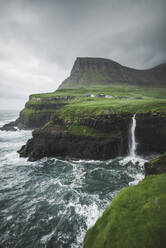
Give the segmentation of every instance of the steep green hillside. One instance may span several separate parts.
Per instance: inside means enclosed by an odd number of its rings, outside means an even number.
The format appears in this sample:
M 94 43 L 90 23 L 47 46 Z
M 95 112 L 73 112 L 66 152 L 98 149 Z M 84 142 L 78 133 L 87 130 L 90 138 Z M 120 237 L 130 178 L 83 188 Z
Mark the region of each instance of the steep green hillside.
M 166 85 L 166 63 L 148 70 L 138 70 L 131 68 L 125 67 L 114 61 L 108 59 L 98 58 L 89 58 L 81 57 L 76 59 L 70 75 L 66 80 L 64 80 L 60 86 L 60 88 L 69 88 L 92 85 L 96 84 L 101 85 L 109 85 L 113 83 L 127 83 L 133 85 L 138 85 L 155 86 Z
M 116 196 L 113 200 L 111 204 L 107 207 L 103 214 L 101 218 L 99 218 L 94 226 L 88 230 L 84 242 L 84 248 L 154 248 L 166 248 L 166 213 L 165 209 L 166 203 L 166 174 L 163 174 L 159 176 L 151 176 L 147 177 L 137 185 L 128 187 L 121 190 Z

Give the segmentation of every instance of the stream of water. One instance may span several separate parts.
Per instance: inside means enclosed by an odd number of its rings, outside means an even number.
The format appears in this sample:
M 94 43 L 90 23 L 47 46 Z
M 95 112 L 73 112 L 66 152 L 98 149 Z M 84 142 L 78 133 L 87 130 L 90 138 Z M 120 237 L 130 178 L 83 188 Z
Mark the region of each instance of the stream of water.
M 143 166 L 144 160 L 135 156 L 135 152 L 136 146 L 134 134 L 136 125 L 135 115 L 132 121 L 132 131 L 131 129 L 133 143 L 132 144 L 130 154 L 127 158 L 121 157 L 111 160 L 104 161 L 84 160 L 75 161 L 71 160 L 62 160 L 54 158 L 45 158 L 35 162 L 27 162 L 27 159 L 19 158 L 17 151 L 31 136 L 31 131 L 4 132 L 0 131 L 0 248 L 45 248 L 81 248 L 84 236 L 88 228 L 92 226 L 108 204 L 109 204 L 114 196 L 122 187 L 136 183 L 144 177 Z M 15 119 L 18 113 L 13 111 L 2 111 L 0 114 L 0 126 L 10 121 Z
M 136 156 L 136 146 L 137 146 L 135 138 L 136 121 L 135 115 L 136 117 L 135 113 L 133 117 L 132 117 L 131 132 L 130 130 L 131 134 L 131 139 L 130 137 L 131 141 L 130 146 L 130 151 L 129 153 L 131 157 L 135 158 Z

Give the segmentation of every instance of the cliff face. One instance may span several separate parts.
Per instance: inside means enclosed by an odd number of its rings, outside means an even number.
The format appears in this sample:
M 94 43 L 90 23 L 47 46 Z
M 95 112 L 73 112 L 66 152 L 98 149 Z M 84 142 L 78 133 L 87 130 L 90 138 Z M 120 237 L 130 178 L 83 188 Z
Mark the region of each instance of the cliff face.
M 95 118 L 96 119 L 88 118 L 83 118 L 76 122 L 76 118 L 70 122 L 60 119 L 55 115 L 51 122 L 46 127 L 33 131 L 33 137 L 19 152 L 21 156 L 28 157 L 31 161 L 39 159 L 45 156 L 67 156 L 79 159 L 81 158 L 86 159 L 109 159 L 114 157 L 128 154 L 129 132 L 131 126 L 132 114 L 122 114 L 102 115 Z M 136 116 L 137 121 L 136 132 L 136 139 L 139 144 L 137 152 L 140 154 L 157 152 L 161 153 L 166 150 L 166 135 L 164 123 L 166 122 L 166 116 L 159 113 L 154 116 L 150 113 L 142 114 Z M 161 118 L 163 124 L 161 126 Z
M 138 114 L 136 117 L 137 122 L 136 131 L 136 137 L 138 144 L 137 151 L 140 155 L 141 154 L 148 152 L 153 152 L 164 153 L 166 150 L 166 114 L 164 113 L 153 113 L 149 112 L 151 113 Z
M 145 175 L 147 176 L 152 175 L 156 175 L 164 173 L 166 173 L 166 153 L 164 153 L 164 154 L 149 162 L 145 163 Z
M 49 121 L 50 121 L 56 111 L 63 107 L 70 102 L 70 100 L 74 98 L 75 97 L 69 96 L 56 96 L 45 97 L 45 93 L 44 96 L 38 96 L 32 95 L 29 97 L 29 101 L 25 104 L 25 108 L 20 112 L 19 116 L 16 121 L 9 123 L 4 125 L 0 130 L 9 131 L 14 131 L 18 130 L 14 127 L 18 127 L 20 129 L 32 129 L 39 128 L 43 126 Z
M 67 79 L 63 81 L 59 88 L 70 88 L 88 85 L 98 84 L 105 85 L 113 83 L 123 83 L 143 85 L 150 86 L 155 86 L 166 85 L 166 64 L 161 65 L 151 69 L 145 70 L 138 70 L 126 67 L 119 64 L 113 61 L 108 59 L 96 58 L 77 58 L 71 71 L 70 75 Z
M 27 142 L 28 143 L 19 150 L 20 156 L 27 157 L 32 161 L 39 159 L 45 156 L 68 156 L 73 158 L 82 159 L 107 159 L 122 155 L 127 154 L 128 150 L 128 133 L 130 122 L 130 115 L 113 115 L 111 116 L 101 116 L 100 118 L 96 118 L 96 120 L 88 119 L 83 120 L 75 126 L 74 121 L 72 124 L 64 123 L 64 121 L 57 118 L 55 118 L 45 127 L 41 129 L 35 130 L 33 133 L 33 138 Z

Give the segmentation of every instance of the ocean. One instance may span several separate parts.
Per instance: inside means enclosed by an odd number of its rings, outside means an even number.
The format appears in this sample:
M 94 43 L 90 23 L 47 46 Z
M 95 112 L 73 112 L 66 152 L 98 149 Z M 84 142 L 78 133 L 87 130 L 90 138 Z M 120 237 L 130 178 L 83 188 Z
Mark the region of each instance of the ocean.
M 20 158 L 17 152 L 26 142 L 32 136 L 31 131 L 19 131 L 14 132 L 0 131 L 0 248 L 81 248 L 85 234 L 87 229 L 92 226 L 112 200 L 115 195 L 124 187 L 130 185 L 135 184 L 144 177 L 144 172 L 143 167 L 144 159 L 127 157 L 120 157 L 110 160 L 103 161 L 87 160 L 66 160 L 54 158 L 44 158 L 35 162 L 29 162 L 24 158 Z M 18 115 L 18 111 L 0 111 L 0 127 L 10 121 L 15 120 Z

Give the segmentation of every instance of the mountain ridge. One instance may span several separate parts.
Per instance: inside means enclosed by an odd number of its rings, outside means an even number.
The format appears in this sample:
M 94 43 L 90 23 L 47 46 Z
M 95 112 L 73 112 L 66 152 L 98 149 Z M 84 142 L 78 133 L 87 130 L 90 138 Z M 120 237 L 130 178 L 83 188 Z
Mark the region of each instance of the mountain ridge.
M 161 64 L 152 68 L 140 70 L 141 69 L 136 69 L 124 66 L 112 60 L 103 58 L 85 57 L 77 57 L 72 68 L 70 75 L 67 79 L 65 79 L 59 87 L 59 89 L 69 88 L 73 88 L 81 86 L 100 84 L 103 85 L 108 85 L 111 83 L 122 83 L 135 84 L 149 86 L 166 86 L 166 63 Z

